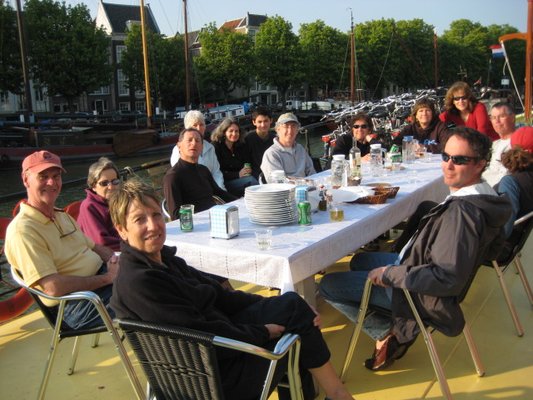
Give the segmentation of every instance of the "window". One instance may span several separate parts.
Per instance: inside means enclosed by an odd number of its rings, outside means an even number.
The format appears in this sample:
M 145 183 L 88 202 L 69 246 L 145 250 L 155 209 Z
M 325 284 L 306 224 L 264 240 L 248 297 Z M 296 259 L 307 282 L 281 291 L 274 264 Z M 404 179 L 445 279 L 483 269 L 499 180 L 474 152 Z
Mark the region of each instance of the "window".
M 7 103 L 8 101 L 8 92 L 6 91 L 0 91 L 0 103 Z
M 43 101 L 44 99 L 44 95 L 42 87 L 36 86 L 34 88 L 34 97 L 35 101 Z
M 117 45 L 116 48 L 116 63 L 119 64 L 121 63 L 122 55 L 123 51 L 127 48 L 126 47 L 125 45 Z
M 117 76 L 118 92 L 119 96 L 129 96 L 130 92 L 129 87 L 128 89 L 126 77 L 123 73 L 121 69 L 117 69 Z
M 106 95 L 110 94 L 110 87 L 108 86 L 103 86 L 91 93 L 89 94 L 94 95 Z
M 135 104 L 135 109 L 136 111 L 145 112 L 146 107 L 145 105 L 145 101 L 136 101 Z
M 130 103 L 128 102 L 120 102 L 119 105 L 119 110 L 122 111 L 130 111 Z

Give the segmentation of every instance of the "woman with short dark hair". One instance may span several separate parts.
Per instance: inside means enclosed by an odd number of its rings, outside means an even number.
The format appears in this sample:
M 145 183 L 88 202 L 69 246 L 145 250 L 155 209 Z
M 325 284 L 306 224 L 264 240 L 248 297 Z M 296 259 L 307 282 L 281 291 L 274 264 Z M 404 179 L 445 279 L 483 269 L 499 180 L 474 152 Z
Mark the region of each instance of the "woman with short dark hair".
M 87 181 L 86 198 L 82 201 L 77 221 L 82 231 L 96 243 L 109 247 L 116 251 L 120 249 L 120 238 L 111 221 L 108 204 L 109 199 L 121 185 L 121 181 L 119 171 L 115 164 L 109 159 L 105 157 L 101 157 L 98 161 L 92 164 L 89 168 Z

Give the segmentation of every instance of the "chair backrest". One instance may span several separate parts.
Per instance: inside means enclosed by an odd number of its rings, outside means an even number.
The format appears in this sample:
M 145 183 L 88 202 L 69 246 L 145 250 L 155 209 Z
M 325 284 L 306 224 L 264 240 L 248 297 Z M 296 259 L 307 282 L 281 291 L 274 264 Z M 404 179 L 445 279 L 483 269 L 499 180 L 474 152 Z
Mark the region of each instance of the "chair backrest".
M 171 216 L 169 212 L 167 207 L 166 200 L 164 197 L 161 202 L 161 207 L 163 214 L 168 221 L 172 220 L 171 219 Z
M 224 398 L 213 341 L 214 335 L 204 333 L 173 326 L 127 320 L 118 320 L 119 325 L 124 333 L 144 370 L 151 388 L 158 400 L 171 399 L 206 399 L 215 400 Z
M 23 198 L 25 199 L 20 199 L 15 205 L 12 210 L 12 216 L 15 217 L 18 213 L 19 212 L 21 203 L 23 203 L 27 202 L 27 199 Z
M 5 240 L 6 233 L 7 227 L 11 221 L 12 219 L 13 218 L 5 217 L 0 217 L 0 240 Z M 4 254 L 3 253 L 3 245 L 1 245 L 0 248 L 0 255 Z
M 77 220 L 80 210 L 80 206 L 82 202 L 82 200 L 78 200 L 71 203 L 66 206 L 64 210 L 74 219 Z
M 513 230 L 509 238 L 505 242 L 504 247 L 497 258 L 498 263 L 502 266 L 506 266 L 510 264 L 521 250 L 526 242 L 533 228 L 533 210 L 527 214 L 516 220 L 514 224 Z

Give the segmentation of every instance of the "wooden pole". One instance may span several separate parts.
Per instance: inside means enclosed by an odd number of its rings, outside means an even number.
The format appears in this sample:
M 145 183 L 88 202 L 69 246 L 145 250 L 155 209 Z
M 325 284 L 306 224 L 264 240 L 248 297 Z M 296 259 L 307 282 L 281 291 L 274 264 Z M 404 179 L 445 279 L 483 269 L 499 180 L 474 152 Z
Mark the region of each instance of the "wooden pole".
M 530 124 L 531 122 L 532 91 L 532 79 L 533 53 L 533 0 L 528 0 L 528 17 L 527 24 L 526 47 L 526 61 L 525 84 L 525 118 L 527 123 Z
M 24 113 L 25 121 L 23 122 L 30 123 L 34 121 L 30 121 L 33 113 L 32 104 L 32 99 L 30 87 L 30 83 L 28 70 L 27 53 L 26 38 L 22 15 L 21 3 L 20 0 L 16 0 L 16 10 L 19 40 L 20 51 L 24 84 L 25 102 L 25 111 Z
M 146 100 L 147 122 L 147 127 L 150 128 L 152 127 L 152 114 L 151 95 L 149 75 L 148 52 L 146 38 L 145 15 L 144 0 L 140 0 L 141 28 L 142 40 L 143 58 L 144 68 L 145 90 Z
M 189 67 L 189 52 L 188 29 L 187 6 L 186 0 L 183 0 L 184 25 L 184 46 L 185 68 L 185 82 L 186 100 L 185 109 L 188 110 L 190 109 L 190 90 Z
M 355 39 L 354 32 L 353 15 L 352 10 L 350 10 L 351 14 L 351 22 L 350 45 L 350 99 L 352 106 L 355 102 Z

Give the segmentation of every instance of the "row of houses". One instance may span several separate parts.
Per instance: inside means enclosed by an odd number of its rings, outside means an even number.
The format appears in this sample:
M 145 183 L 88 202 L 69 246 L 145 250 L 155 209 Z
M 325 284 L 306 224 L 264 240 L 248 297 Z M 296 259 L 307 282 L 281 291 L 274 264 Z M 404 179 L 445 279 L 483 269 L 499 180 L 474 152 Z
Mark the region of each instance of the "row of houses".
M 134 91 L 127 88 L 126 77 L 121 68 L 121 55 L 125 48 L 125 41 L 128 29 L 133 24 L 140 24 L 140 10 L 138 6 L 108 3 L 100 0 L 95 21 L 97 26 L 102 27 L 111 39 L 110 60 L 114 70 L 111 85 L 100 87 L 97 91 L 80 96 L 74 103 L 75 111 L 99 114 L 115 112 L 146 112 L 145 95 L 144 91 Z M 30 87 L 32 98 L 33 111 L 37 113 L 65 113 L 69 111 L 66 99 L 60 96 L 48 97 L 45 90 L 40 86 L 30 82 Z M 254 37 L 262 23 L 266 20 L 266 16 L 247 13 L 244 17 L 224 23 L 221 28 L 228 28 Z M 278 103 L 278 94 L 277 89 L 257 83 L 249 91 L 250 98 L 253 102 L 272 105 Z M 0 113 L 18 113 L 24 110 L 24 102 L 22 96 L 7 92 L 0 92 Z M 199 31 L 189 32 L 189 50 L 192 57 L 201 51 L 201 45 L 198 40 Z M 160 33 L 159 27 L 149 6 L 145 6 L 146 25 L 155 33 Z M 242 94 L 236 93 L 237 97 L 249 95 L 248 92 Z

